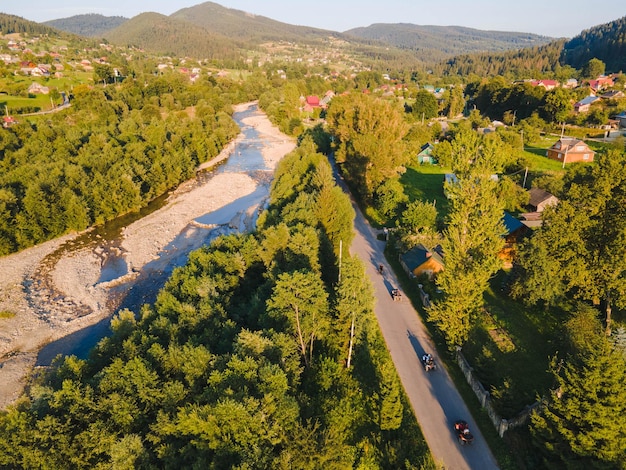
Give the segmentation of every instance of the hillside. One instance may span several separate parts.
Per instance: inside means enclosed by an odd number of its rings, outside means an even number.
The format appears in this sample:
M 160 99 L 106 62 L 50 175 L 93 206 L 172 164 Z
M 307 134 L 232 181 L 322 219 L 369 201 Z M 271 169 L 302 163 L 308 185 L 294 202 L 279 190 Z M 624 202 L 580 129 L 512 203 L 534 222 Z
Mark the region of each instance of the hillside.
M 531 47 L 548 43 L 553 38 L 527 33 L 492 31 L 486 31 L 458 26 L 426 26 L 402 23 L 398 24 L 384 24 L 380 23 L 365 27 L 357 28 L 346 31 L 345 33 L 362 39 L 384 42 L 402 49 L 408 49 L 420 54 L 431 51 L 427 54 L 443 57 L 479 52 L 494 52 Z
M 617 20 L 585 30 L 565 44 L 561 57 L 561 63 L 570 65 L 575 68 L 580 68 L 592 58 L 597 58 L 605 63 L 607 72 L 617 72 L 626 70 L 626 16 Z
M 116 28 L 103 34 L 106 39 L 113 43 L 132 45 L 159 54 L 179 56 L 188 56 L 206 59 L 235 60 L 240 58 L 239 50 L 243 45 L 237 42 L 190 23 L 156 13 L 151 12 L 141 14 L 125 22 Z
M 256 42 L 279 41 L 317 41 L 332 36 L 342 36 L 336 32 L 304 26 L 298 26 L 284 23 L 262 16 L 249 13 L 239 10 L 227 8 L 213 2 L 206 2 L 195 6 L 182 9 L 172 14 L 171 18 L 191 23 L 223 36 L 244 41 Z
M 115 16 L 109 17 L 98 14 L 86 14 L 84 15 L 78 15 L 66 18 L 52 20 L 43 23 L 43 24 L 60 30 L 87 37 L 102 37 L 106 32 L 116 28 L 129 19 L 121 16 Z
M 30 21 L 18 16 L 0 13 L 0 33 L 5 34 L 11 34 L 16 33 L 34 35 L 47 35 L 53 37 L 57 37 L 62 35 L 61 32 L 49 26 Z

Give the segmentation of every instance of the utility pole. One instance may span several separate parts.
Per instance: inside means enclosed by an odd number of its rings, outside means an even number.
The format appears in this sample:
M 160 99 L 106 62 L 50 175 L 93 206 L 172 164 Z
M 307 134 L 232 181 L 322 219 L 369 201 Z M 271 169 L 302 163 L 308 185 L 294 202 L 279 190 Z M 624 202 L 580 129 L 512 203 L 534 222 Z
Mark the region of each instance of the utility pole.
M 527 178 L 528 171 L 528 167 L 526 167 L 522 187 L 525 188 L 525 186 Z

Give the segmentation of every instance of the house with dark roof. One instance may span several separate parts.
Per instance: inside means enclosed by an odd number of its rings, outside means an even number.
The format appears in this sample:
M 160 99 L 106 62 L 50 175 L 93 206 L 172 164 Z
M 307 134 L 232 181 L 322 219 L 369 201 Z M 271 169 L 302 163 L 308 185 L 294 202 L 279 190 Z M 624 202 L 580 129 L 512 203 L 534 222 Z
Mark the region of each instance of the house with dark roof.
M 426 274 L 431 280 L 439 271 L 440 273 L 444 268 L 443 251 L 440 245 L 431 250 L 427 249 L 424 245 L 420 244 L 410 250 L 399 256 L 399 262 L 410 277 L 418 277 Z
M 520 220 L 505 211 L 502 219 L 505 229 L 505 233 L 504 235 L 505 245 L 497 256 L 502 260 L 505 267 L 511 267 L 514 258 L 517 245 L 526 232 L 527 228 Z
M 529 191 L 529 201 L 528 206 L 531 211 L 519 215 L 523 218 L 522 223 L 529 228 L 533 228 L 541 226 L 543 222 L 542 214 L 545 208 L 558 204 L 559 200 L 556 196 L 540 188 L 531 188 Z
M 426 143 L 421 147 L 420 151 L 417 156 L 418 163 L 423 164 L 436 164 L 437 160 L 433 157 L 432 153 L 434 149 L 434 145 L 430 143 Z
M 586 143 L 576 138 L 566 137 L 562 137 L 551 147 L 546 152 L 546 156 L 551 159 L 563 162 L 563 165 L 576 162 L 593 162 L 595 153 Z

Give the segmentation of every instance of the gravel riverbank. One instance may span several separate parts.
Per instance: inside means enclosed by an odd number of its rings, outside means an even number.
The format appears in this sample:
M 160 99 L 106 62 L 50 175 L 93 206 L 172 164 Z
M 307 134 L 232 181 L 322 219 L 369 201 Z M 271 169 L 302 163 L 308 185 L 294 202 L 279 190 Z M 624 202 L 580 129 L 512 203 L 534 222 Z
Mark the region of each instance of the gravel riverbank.
M 103 246 L 93 245 L 72 250 L 59 250 L 64 244 L 76 238 L 78 234 L 65 236 L 0 259 L 0 312 L 10 312 L 0 317 L 0 408 L 4 408 L 16 400 L 21 394 L 41 348 L 52 341 L 58 341 L 113 314 L 116 306 L 111 287 L 129 289 L 145 269 L 159 269 L 159 264 L 167 263 L 201 245 L 206 236 L 206 230 L 195 219 L 224 207 L 254 192 L 260 183 L 245 173 L 218 173 L 204 184 L 198 184 L 195 180 L 184 183 L 172 193 L 164 207 L 124 228 L 118 252 L 125 265 L 117 267 L 113 274 L 105 271 L 107 250 Z M 244 119 L 244 123 L 255 128 L 263 144 L 261 152 L 267 168 L 272 171 L 280 159 L 295 148 L 295 142 L 272 125 L 265 114 L 258 112 Z M 242 138 L 241 133 L 235 141 L 227 146 L 218 157 L 203 166 L 211 166 L 228 157 Z M 236 106 L 236 111 L 246 110 L 252 103 Z

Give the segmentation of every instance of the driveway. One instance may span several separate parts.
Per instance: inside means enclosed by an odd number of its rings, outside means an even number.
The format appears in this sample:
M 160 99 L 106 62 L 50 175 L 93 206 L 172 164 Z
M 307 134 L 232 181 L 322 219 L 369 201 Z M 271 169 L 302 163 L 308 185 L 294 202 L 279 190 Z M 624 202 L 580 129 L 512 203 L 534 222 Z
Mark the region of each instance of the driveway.
M 391 290 L 399 286 L 398 280 L 384 258 L 385 242 L 377 239 L 378 232 L 372 229 L 353 200 L 353 206 L 356 212 L 355 226 L 356 234 L 350 251 L 361 258 L 366 265 L 366 271 L 374 286 L 376 297 L 375 313 L 388 348 L 415 415 L 436 462 L 451 470 L 473 469 L 478 470 L 499 469 L 498 465 L 468 409 L 439 359 L 439 355 L 417 312 L 405 295 L 400 302 L 392 300 Z M 460 446 L 452 428 L 453 422 L 459 419 L 467 421 L 475 437 L 473 445 Z M 435 371 L 425 372 L 419 359 L 425 351 L 432 354 L 438 366 Z M 385 267 L 382 276 L 378 271 L 379 263 Z M 337 176 L 338 183 L 346 190 L 342 180 Z

